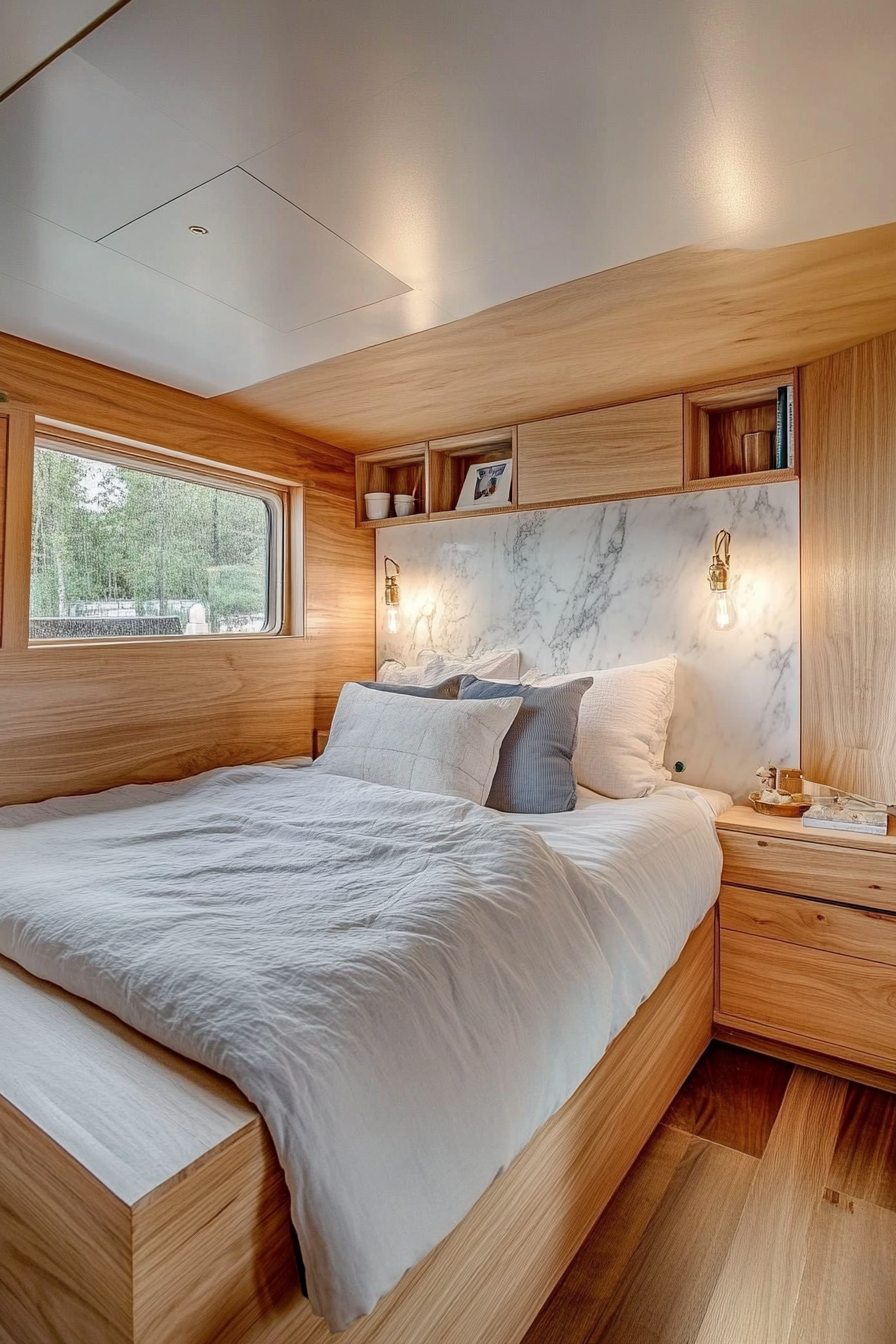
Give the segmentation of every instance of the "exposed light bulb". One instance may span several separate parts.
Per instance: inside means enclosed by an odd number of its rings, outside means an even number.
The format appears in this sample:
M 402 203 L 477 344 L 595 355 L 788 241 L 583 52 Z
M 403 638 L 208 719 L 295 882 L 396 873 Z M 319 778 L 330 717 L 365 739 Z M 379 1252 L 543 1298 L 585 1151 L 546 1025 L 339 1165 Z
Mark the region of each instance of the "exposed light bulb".
M 397 634 L 401 626 L 401 611 L 400 607 L 401 597 L 398 576 L 400 572 L 400 566 L 390 557 L 384 558 L 385 583 L 384 601 L 387 609 L 386 627 L 389 634 Z M 388 569 L 390 564 L 395 572 L 390 574 Z
M 736 624 L 737 620 L 736 609 L 729 590 L 722 590 L 711 593 L 711 619 L 713 627 L 720 631 L 726 631 L 732 629 Z
M 732 629 L 736 623 L 736 611 L 729 587 L 730 579 L 730 533 L 723 529 L 718 532 L 715 538 L 713 559 L 708 576 L 711 593 L 711 622 L 714 628 L 723 632 Z

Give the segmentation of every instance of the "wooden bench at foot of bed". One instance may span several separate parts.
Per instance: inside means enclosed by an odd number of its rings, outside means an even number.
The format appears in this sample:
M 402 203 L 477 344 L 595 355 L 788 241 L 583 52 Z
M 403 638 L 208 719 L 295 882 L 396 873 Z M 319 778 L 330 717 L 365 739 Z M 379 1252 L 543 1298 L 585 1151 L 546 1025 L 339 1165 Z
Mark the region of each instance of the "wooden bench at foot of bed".
M 105 1013 L 31 977 L 0 957 L 0 1340 L 17 1344 L 327 1344 L 517 1344 L 710 1039 L 713 989 L 713 912 L 688 940 L 682 955 L 568 1103 L 548 1122 L 451 1234 L 364 1318 L 335 1338 L 300 1295 L 291 1243 L 286 1188 L 264 1124 L 233 1085 L 150 1042 Z

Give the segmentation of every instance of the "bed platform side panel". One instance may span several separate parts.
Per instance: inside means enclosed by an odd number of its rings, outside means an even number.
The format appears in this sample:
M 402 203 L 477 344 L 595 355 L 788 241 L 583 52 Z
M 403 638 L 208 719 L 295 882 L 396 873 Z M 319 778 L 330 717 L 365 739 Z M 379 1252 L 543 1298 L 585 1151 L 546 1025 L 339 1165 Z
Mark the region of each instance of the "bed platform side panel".
M 2 1199 L 6 1240 L 0 1256 L 0 1318 L 17 1344 L 260 1344 L 440 1344 L 518 1344 L 711 1037 L 714 912 L 709 913 L 689 938 L 682 955 L 571 1099 L 542 1129 L 450 1235 L 366 1316 L 335 1338 L 301 1295 L 292 1254 L 286 1188 L 263 1124 L 253 1117 L 137 1200 L 123 1201 L 40 1128 L 7 1103 L 0 1104 L 0 1140 L 4 1153 Z M 171 1056 L 180 1086 L 188 1087 L 199 1119 L 220 1109 L 221 1081 L 209 1074 L 206 1099 L 200 1069 L 183 1078 L 183 1062 Z M 57 1052 L 60 1071 L 89 1068 L 82 1054 Z M 67 1089 L 65 1077 L 47 1080 L 48 1093 Z M 147 1092 L 145 1124 L 153 1124 L 153 1093 Z M 162 1106 L 155 1117 L 163 1126 L 172 1113 Z

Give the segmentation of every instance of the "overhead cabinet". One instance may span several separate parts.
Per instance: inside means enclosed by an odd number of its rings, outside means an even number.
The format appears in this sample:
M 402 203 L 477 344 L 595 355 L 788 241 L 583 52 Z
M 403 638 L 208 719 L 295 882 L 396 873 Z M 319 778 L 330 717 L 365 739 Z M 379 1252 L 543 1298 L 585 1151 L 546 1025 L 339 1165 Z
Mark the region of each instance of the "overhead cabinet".
M 645 401 L 522 424 L 518 426 L 518 504 L 523 507 L 591 499 L 680 491 L 683 486 L 683 397 L 677 394 Z

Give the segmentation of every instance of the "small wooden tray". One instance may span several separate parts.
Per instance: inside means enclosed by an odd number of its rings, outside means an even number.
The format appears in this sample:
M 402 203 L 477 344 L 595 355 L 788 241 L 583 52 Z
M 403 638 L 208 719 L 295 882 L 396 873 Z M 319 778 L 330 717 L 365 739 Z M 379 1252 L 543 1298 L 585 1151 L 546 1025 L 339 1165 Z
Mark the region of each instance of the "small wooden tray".
M 793 801 L 788 804 L 773 804 L 760 802 L 761 794 L 757 792 L 751 792 L 748 797 L 755 811 L 766 815 L 784 817 L 800 817 L 812 804 L 814 798 L 805 794 L 797 794 L 793 796 Z

